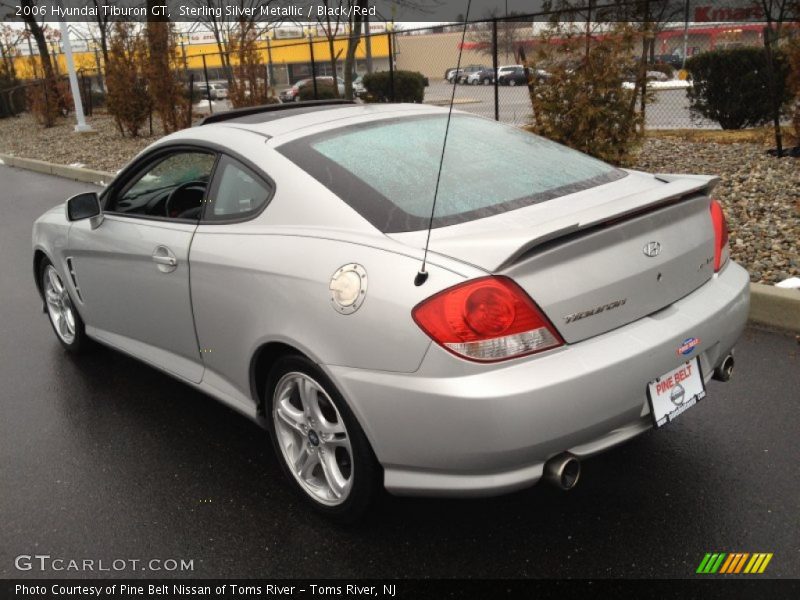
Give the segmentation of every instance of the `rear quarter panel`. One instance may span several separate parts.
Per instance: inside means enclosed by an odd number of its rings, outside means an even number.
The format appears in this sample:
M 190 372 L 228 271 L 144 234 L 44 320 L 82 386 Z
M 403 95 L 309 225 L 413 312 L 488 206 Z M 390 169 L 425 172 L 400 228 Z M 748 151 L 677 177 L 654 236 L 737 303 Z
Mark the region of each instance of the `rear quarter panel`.
M 250 396 L 250 366 L 253 355 L 265 343 L 279 341 L 293 346 L 321 365 L 333 365 L 384 371 L 411 372 L 418 368 L 431 342 L 412 320 L 411 310 L 418 302 L 443 288 L 463 281 L 463 275 L 435 265 L 429 266 L 430 278 L 425 286 L 415 287 L 413 281 L 420 264 L 417 258 L 357 243 L 299 235 L 275 234 L 237 234 L 231 225 L 226 232 L 201 228 L 195 236 L 191 251 L 191 274 L 192 300 L 197 333 L 206 368 L 245 395 Z M 351 315 L 339 314 L 332 305 L 329 287 L 331 277 L 341 266 L 355 261 L 367 270 L 367 294 L 361 307 Z

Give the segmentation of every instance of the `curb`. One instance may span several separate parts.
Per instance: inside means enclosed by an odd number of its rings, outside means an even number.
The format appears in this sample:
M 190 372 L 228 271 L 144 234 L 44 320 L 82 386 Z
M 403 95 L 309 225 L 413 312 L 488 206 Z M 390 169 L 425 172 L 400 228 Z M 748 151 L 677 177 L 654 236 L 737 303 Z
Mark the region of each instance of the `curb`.
M 6 154 L 0 154 L 0 163 L 10 166 L 48 174 L 72 180 L 104 186 L 114 178 L 115 174 L 108 172 L 57 164 L 35 159 L 24 158 Z
M 784 289 L 768 285 L 751 283 L 751 289 L 749 321 L 759 324 L 800 333 L 800 290 Z M 106 185 L 116 175 L 108 172 L 56 164 L 34 159 L 23 158 L 0 153 L 0 163 L 10 166 L 48 174 L 78 181 L 100 185 Z
M 750 283 L 751 292 L 749 321 L 772 327 L 791 331 L 800 334 L 800 290 L 778 288 L 773 286 Z

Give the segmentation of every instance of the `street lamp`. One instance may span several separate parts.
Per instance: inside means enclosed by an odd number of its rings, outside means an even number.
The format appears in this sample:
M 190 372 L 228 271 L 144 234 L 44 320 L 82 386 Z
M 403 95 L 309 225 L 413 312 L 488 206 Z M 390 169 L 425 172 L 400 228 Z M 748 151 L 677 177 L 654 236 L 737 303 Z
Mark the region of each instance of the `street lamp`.
M 70 40 L 69 28 L 63 18 L 59 16 L 59 24 L 70 84 L 77 122 L 75 127 L 75 131 L 81 133 L 90 132 L 94 130 L 86 123 L 83 110 L 83 106 L 77 79 Z

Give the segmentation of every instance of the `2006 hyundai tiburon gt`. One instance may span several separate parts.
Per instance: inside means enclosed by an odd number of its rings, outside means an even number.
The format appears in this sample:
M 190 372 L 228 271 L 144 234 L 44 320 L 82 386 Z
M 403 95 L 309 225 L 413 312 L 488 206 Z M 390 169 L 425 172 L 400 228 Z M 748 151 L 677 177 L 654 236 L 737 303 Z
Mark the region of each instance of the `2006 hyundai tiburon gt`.
M 81 194 L 42 215 L 33 228 L 34 274 L 57 338 L 69 350 L 82 350 L 90 338 L 146 361 L 264 424 L 290 480 L 319 510 L 339 518 L 352 518 L 366 508 L 381 483 L 393 494 L 486 496 L 531 485 L 544 476 L 565 489 L 575 484 L 582 459 L 680 417 L 705 395 L 705 383 L 713 376 L 727 380 L 733 366 L 732 349 L 745 324 L 749 301 L 747 272 L 728 258 L 726 223 L 720 205 L 709 197 L 717 179 L 690 175 L 655 175 L 620 169 L 512 127 L 458 112 L 452 114 L 434 216 L 431 212 L 448 111 L 421 105 L 358 105 L 330 102 L 249 109 L 212 116 L 202 125 L 167 136 L 141 153 L 101 194 Z M 426 277 L 418 277 L 430 223 L 431 228 Z

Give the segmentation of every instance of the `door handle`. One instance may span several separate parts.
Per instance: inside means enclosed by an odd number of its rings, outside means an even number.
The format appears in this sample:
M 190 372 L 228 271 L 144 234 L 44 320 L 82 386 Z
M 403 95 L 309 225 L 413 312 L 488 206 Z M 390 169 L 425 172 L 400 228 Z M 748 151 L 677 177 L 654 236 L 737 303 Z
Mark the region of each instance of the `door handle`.
M 170 256 L 157 256 L 154 255 L 151 259 L 155 262 L 162 265 L 173 266 L 177 266 L 177 260 Z
M 160 271 L 166 273 L 173 271 L 177 268 L 177 258 L 168 247 L 162 246 L 157 246 L 152 255 L 152 261 L 156 263 Z

